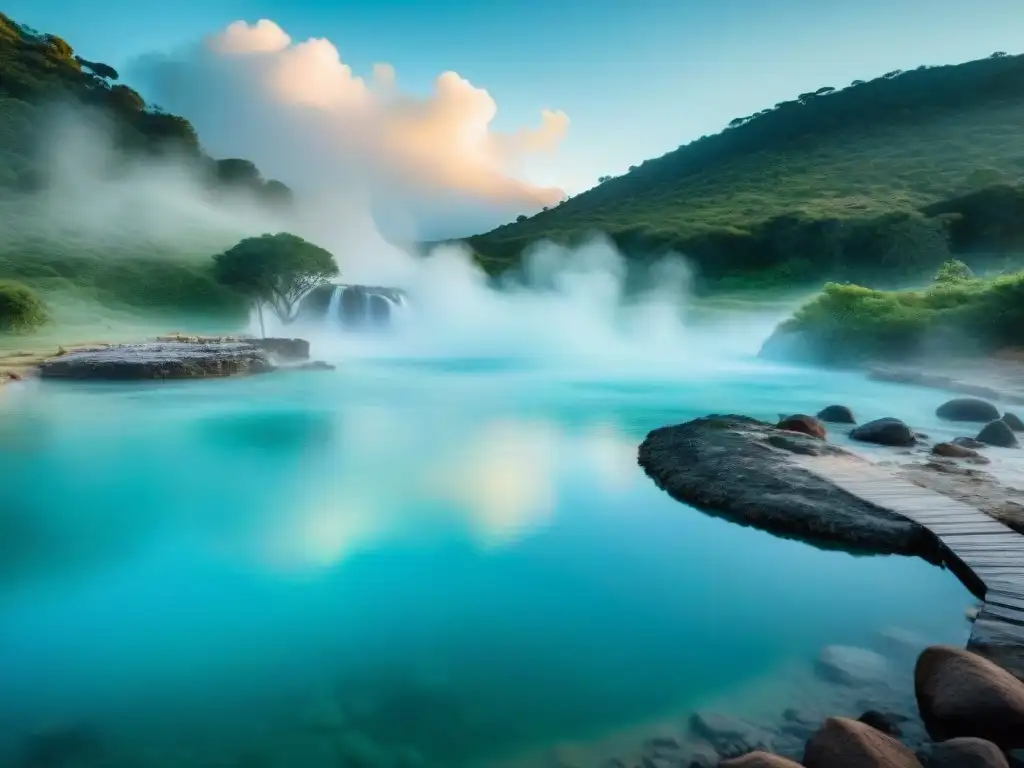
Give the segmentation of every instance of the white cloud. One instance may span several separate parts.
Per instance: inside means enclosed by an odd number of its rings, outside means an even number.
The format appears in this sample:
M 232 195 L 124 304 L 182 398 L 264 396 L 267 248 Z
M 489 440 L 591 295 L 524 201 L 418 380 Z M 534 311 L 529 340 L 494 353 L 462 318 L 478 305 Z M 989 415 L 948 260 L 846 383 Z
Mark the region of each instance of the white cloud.
M 376 63 L 368 80 L 356 75 L 331 42 L 319 37 L 297 43 L 273 21 L 263 19 L 252 25 L 236 21 L 219 34 L 178 55 L 147 57 L 137 65 L 147 97 L 167 110 L 184 115 L 194 123 L 207 149 L 216 156 L 246 157 L 256 162 L 267 175 L 284 180 L 301 192 L 306 188 L 322 191 L 336 186 L 369 191 L 374 208 L 386 221 L 401 219 L 415 238 L 483 230 L 562 199 L 560 188 L 534 186 L 513 173 L 527 155 L 555 152 L 568 130 L 569 119 L 563 111 L 542 110 L 539 125 L 502 134 L 492 127 L 499 107 L 491 95 L 454 72 L 443 72 L 434 81 L 432 91 L 424 97 L 402 92 L 393 66 Z

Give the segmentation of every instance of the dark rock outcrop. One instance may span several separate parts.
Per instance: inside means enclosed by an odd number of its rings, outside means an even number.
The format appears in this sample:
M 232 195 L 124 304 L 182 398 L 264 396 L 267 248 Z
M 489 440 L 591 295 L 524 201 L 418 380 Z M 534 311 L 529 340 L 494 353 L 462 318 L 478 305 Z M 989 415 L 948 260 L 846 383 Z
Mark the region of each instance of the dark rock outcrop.
M 829 456 L 849 463 L 854 469 L 865 461 L 846 451 L 810 437 L 778 429 L 748 417 L 714 415 L 650 432 L 639 448 L 638 461 L 654 482 L 676 499 L 722 517 L 824 547 L 875 553 L 917 554 L 934 561 L 937 556 L 937 544 L 933 536 L 917 524 L 900 515 L 863 500 L 798 465 L 794 456 Z
M 912 751 L 895 739 L 866 724 L 845 718 L 829 718 L 807 743 L 802 764 L 808 768 L 920 768 L 920 763 Z
M 1008 412 L 1004 413 L 1001 420 L 1014 432 L 1024 432 L 1024 421 L 1020 417 L 1013 413 Z
M 786 758 L 763 751 L 755 751 L 740 757 L 726 760 L 719 763 L 719 768 L 800 768 L 799 764 Z
M 956 443 L 945 442 L 934 445 L 931 452 L 935 455 L 950 458 L 977 458 L 979 455 L 977 451 Z
M 156 342 L 115 346 L 101 349 L 71 352 L 43 363 L 38 367 L 41 378 L 107 381 L 197 378 L 217 377 L 268 372 L 274 369 L 267 353 L 248 342 Z
M 969 651 L 949 646 L 932 646 L 922 652 L 915 667 L 914 680 L 919 712 L 931 738 L 939 741 L 960 737 L 974 737 L 989 740 L 1005 750 L 1024 748 L 1024 683 L 991 661 Z
M 986 740 L 975 738 L 957 738 L 931 745 L 929 749 L 923 751 L 923 763 L 926 768 L 1009 768 L 1009 764 L 1005 755 L 996 745 Z
M 936 410 L 936 415 L 940 418 L 952 421 L 981 422 L 989 422 L 1000 418 L 998 409 L 990 403 L 980 398 L 956 398 L 945 403 Z
M 916 442 L 916 438 L 912 429 L 904 422 L 895 418 L 881 418 L 855 427 L 850 433 L 851 438 L 859 441 L 872 443 L 885 446 L 898 447 L 913 446 Z
M 844 424 L 855 424 L 856 421 L 852 412 L 848 407 L 840 405 L 831 405 L 821 410 L 817 415 L 817 418 L 825 422 Z
M 1000 418 L 986 425 L 980 432 L 977 437 L 978 442 L 997 447 L 1010 448 L 1018 446 L 1018 442 L 1013 432 L 1008 424 Z
M 776 426 L 779 429 L 802 433 L 818 439 L 825 440 L 827 433 L 826 428 L 822 422 L 816 418 L 803 414 L 795 414 L 781 419 Z
M 871 650 L 846 646 L 833 645 L 825 647 L 819 655 L 815 665 L 816 674 L 831 682 L 854 687 L 866 685 L 884 680 L 892 673 L 885 658 Z

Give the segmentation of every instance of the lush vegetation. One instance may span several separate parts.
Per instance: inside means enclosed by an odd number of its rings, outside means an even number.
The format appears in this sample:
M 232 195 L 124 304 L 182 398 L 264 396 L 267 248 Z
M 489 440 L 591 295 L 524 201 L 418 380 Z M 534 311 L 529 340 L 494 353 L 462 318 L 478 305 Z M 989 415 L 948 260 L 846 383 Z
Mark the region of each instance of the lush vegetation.
M 949 262 L 940 269 L 933 284 L 923 290 L 881 291 L 850 284 L 828 283 L 819 297 L 803 307 L 778 329 L 765 348 L 785 350 L 787 339 L 799 339 L 799 344 L 787 346 L 801 356 L 817 362 L 849 364 L 866 360 L 905 360 L 934 352 L 945 354 L 958 352 L 982 354 L 1006 347 L 1024 346 L 1024 272 L 983 279 L 973 277 L 962 262 Z
M 3 280 L 0 284 L 0 333 L 32 331 L 45 324 L 49 318 L 49 314 L 43 301 L 36 293 L 23 284 L 11 281 Z
M 338 274 L 338 268 L 331 253 L 293 234 L 278 233 L 245 239 L 226 251 L 214 257 L 214 274 L 219 282 L 249 299 L 257 309 L 263 332 L 263 306 L 267 304 L 283 323 L 291 323 L 296 317 L 299 303 L 303 298 Z
M 157 106 L 147 104 L 140 94 L 119 80 L 118 72 L 108 65 L 78 56 L 67 42 L 56 35 L 41 33 L 19 24 L 0 12 L 0 190 L 34 191 L 46 186 L 49 181 L 37 155 L 36 141 L 43 130 L 48 108 L 58 104 L 72 103 L 94 109 L 107 118 L 117 145 L 128 152 L 177 153 L 199 164 L 207 173 L 210 185 L 215 188 L 246 189 L 273 204 L 290 201 L 290 190 L 280 182 L 264 180 L 256 167 L 249 161 L 235 158 L 213 160 L 203 154 L 196 131 L 186 119 L 167 113 Z
M 889 73 L 871 82 L 858 81 L 838 91 L 828 86 L 732 122 L 724 132 L 700 139 L 616 177 L 604 177 L 596 187 L 561 204 L 467 241 L 490 271 L 499 271 L 516 262 L 524 248 L 541 238 L 574 243 L 596 230 L 606 232 L 633 258 L 670 250 L 684 253 L 696 263 L 704 277 L 714 281 L 747 277 L 781 283 L 797 280 L 899 278 L 931 273 L 954 252 L 968 255 L 1024 248 L 1024 217 L 1010 213 L 1024 208 L 1018 182 L 1024 173 L 1024 56 L 999 55 L 963 64 Z

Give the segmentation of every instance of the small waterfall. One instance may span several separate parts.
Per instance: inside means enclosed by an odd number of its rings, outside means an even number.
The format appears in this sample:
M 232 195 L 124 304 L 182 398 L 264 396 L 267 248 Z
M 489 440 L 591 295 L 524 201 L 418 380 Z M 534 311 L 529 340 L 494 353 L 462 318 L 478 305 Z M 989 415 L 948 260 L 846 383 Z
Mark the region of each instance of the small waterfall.
M 339 313 L 339 309 L 341 300 L 341 296 L 345 289 L 345 286 L 336 286 L 332 293 L 327 307 L 325 320 L 326 319 L 328 325 L 341 325 L 341 319 Z
M 328 325 L 346 329 L 367 329 L 388 327 L 394 319 L 397 313 L 405 309 L 407 302 L 401 291 L 392 288 L 355 285 L 337 285 L 330 288 L 331 292 L 326 304 L 325 318 Z

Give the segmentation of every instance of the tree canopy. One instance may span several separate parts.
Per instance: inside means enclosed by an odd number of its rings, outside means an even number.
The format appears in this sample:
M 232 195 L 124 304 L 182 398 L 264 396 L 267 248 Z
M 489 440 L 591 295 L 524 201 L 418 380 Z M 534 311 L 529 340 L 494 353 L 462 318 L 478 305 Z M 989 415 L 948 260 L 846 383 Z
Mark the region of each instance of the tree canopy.
M 311 291 L 339 274 L 339 270 L 332 254 L 326 250 L 290 233 L 277 233 L 244 239 L 228 250 L 214 257 L 214 275 L 220 283 L 248 297 L 261 313 L 263 305 L 269 305 L 282 322 L 289 323 L 295 319 L 300 301 Z
M 45 305 L 36 293 L 26 286 L 20 283 L 6 280 L 0 280 L 0 333 L 7 332 L 25 332 L 33 330 L 45 324 L 49 318 L 49 314 Z

